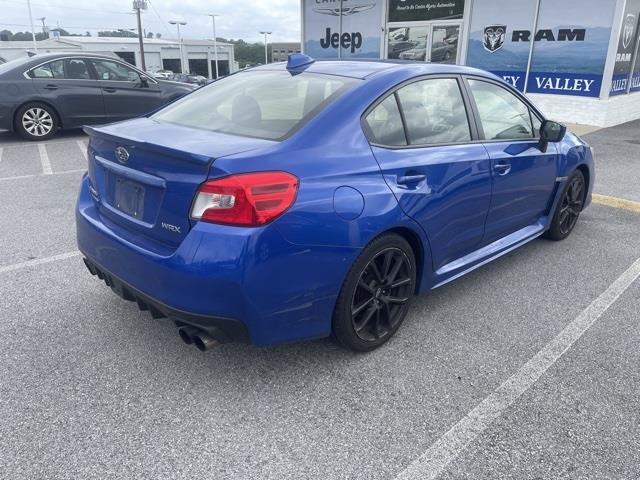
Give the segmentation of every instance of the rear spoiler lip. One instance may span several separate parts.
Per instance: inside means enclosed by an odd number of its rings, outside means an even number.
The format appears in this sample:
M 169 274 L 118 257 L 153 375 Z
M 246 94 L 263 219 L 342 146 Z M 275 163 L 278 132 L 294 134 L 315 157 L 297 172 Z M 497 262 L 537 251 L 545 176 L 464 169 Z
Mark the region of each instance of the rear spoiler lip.
M 103 130 L 108 124 L 102 126 L 90 126 L 86 125 L 81 129 L 90 137 L 98 137 L 106 139 L 122 145 L 127 146 L 142 148 L 146 150 L 186 160 L 192 163 L 201 164 L 207 164 L 216 159 L 211 156 L 196 154 L 190 152 L 148 142 L 131 136 L 115 135 Z

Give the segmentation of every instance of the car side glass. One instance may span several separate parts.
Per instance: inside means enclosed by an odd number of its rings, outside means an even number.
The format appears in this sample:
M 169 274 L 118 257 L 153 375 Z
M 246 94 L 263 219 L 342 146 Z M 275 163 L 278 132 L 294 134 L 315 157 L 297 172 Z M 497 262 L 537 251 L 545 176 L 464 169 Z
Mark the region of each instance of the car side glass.
M 502 87 L 485 81 L 470 79 L 469 85 L 475 101 L 486 140 L 513 140 L 534 138 L 531 113 L 529 107 L 515 95 Z
M 458 82 L 453 78 L 437 78 L 418 81 L 401 88 L 397 92 L 406 123 L 408 140 L 411 145 L 425 145 L 463 143 L 471 141 L 471 133 L 466 110 Z
M 367 124 L 373 143 L 391 146 L 406 146 L 406 139 L 402 120 L 396 100 L 395 95 L 392 94 L 379 104 L 369 113 L 365 119 L 365 123 Z

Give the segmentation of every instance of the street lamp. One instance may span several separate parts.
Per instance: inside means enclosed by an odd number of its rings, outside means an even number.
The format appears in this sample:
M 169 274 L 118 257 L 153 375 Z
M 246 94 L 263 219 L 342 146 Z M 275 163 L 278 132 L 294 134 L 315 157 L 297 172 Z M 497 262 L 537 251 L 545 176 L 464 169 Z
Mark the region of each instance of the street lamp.
M 268 62 L 267 45 L 267 36 L 273 33 L 270 31 L 260 31 L 260 34 L 263 34 L 264 36 L 265 50 L 265 64 L 269 63 Z
M 189 73 L 184 71 L 189 69 L 185 69 L 184 60 L 184 58 L 182 44 L 182 40 L 180 32 L 180 26 L 185 26 L 188 22 L 173 20 L 172 20 L 168 22 L 172 25 L 176 25 L 177 27 L 177 31 L 179 44 L 180 54 L 180 61 L 182 73 Z
M 214 48 L 215 73 L 215 78 L 217 79 L 219 74 L 218 69 L 218 58 L 217 43 L 216 32 L 215 21 L 215 17 L 221 15 L 213 14 L 209 14 L 209 15 L 212 19 L 213 36 Z

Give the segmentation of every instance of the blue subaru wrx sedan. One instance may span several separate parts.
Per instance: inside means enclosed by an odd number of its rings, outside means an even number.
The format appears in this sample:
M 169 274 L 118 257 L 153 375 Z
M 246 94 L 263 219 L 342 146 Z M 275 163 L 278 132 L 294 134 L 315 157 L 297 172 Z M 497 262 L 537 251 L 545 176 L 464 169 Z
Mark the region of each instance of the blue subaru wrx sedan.
M 88 173 L 83 178 L 77 206 L 77 240 L 88 268 L 124 299 L 133 301 L 156 318 L 167 317 L 175 322 L 184 341 L 204 350 L 220 342 L 239 341 L 261 345 L 333 335 L 345 347 L 361 351 L 373 350 L 391 337 L 405 318 L 412 296 L 440 286 L 540 236 L 560 241 L 571 233 L 582 210 L 590 203 L 594 172 L 591 147 L 557 123 L 548 120 L 516 90 L 489 73 L 465 67 L 371 61 L 322 61 L 299 54 L 290 56 L 289 62 L 262 66 L 223 78 L 145 117 L 86 130 L 90 136 Z

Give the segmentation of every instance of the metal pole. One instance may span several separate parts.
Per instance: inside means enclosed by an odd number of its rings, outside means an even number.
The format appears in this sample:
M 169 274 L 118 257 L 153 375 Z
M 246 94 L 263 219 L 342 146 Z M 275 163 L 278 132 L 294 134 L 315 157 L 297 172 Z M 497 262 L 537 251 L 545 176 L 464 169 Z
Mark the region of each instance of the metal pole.
M 530 41 L 529 55 L 527 65 L 524 82 L 523 91 L 526 95 L 528 88 L 528 81 L 532 62 L 532 58 L 534 47 L 535 42 L 532 37 Z M 536 5 L 536 10 L 533 23 L 532 34 L 535 38 L 538 26 L 538 22 L 540 10 L 540 0 L 537 0 Z
M 179 46 L 180 61 L 181 69 L 181 73 L 187 73 L 185 67 L 184 59 L 183 48 L 180 30 L 180 25 L 181 24 L 177 23 L 177 30 Z
M 212 14 L 211 13 L 212 21 L 213 34 L 214 50 L 215 74 L 215 78 L 217 79 L 219 75 L 218 66 L 218 61 L 217 40 L 216 34 L 215 17 L 218 15 Z
M 265 65 L 268 64 L 268 57 L 267 40 L 267 35 L 266 31 L 264 35 L 265 49 Z
M 34 27 L 32 14 L 30 0 L 27 0 L 27 4 L 28 8 L 29 16 L 30 23 L 32 36 L 34 51 L 36 53 L 38 52 L 37 48 L 37 44 L 35 35 L 35 31 Z
M 141 19 L 141 15 L 140 2 L 136 2 L 136 9 L 138 32 L 139 44 L 140 48 L 141 60 L 141 69 L 146 72 L 146 66 L 144 49 L 143 40 L 143 35 Z

